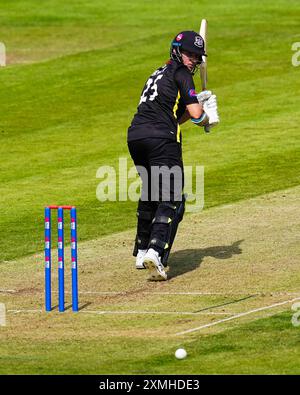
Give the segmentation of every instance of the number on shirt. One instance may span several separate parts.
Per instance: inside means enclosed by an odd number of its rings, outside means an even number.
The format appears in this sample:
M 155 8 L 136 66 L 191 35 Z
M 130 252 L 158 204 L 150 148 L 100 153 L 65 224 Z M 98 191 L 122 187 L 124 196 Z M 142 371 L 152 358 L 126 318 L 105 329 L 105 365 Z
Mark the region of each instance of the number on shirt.
M 139 104 L 146 102 L 148 100 L 153 101 L 158 94 L 158 88 L 157 83 L 163 76 L 163 71 L 165 70 L 165 66 L 162 70 L 159 70 L 154 73 L 148 80 L 146 84 L 146 86 L 141 96 L 141 98 Z

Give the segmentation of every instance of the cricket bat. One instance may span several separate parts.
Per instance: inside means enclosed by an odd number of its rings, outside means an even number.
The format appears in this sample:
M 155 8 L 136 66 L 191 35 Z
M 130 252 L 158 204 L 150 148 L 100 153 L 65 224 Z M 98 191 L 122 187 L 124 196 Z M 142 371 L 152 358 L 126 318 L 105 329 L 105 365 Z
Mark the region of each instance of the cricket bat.
M 207 89 L 207 79 L 208 81 L 207 74 L 207 60 L 206 56 L 202 56 L 202 62 L 200 65 L 200 71 L 201 85 L 202 91 Z M 202 38 L 203 38 L 205 46 L 205 52 L 207 55 L 207 24 L 208 24 L 206 19 L 202 19 L 199 33 Z M 208 125 L 204 127 L 205 132 L 209 134 L 210 129 Z

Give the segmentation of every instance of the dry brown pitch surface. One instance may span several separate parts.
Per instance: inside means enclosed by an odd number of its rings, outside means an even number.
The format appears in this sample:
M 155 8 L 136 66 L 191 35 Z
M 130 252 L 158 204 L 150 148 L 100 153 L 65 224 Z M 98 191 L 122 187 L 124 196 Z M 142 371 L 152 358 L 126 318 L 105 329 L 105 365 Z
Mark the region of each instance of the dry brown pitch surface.
M 70 306 L 70 280 L 68 248 L 66 248 L 66 314 L 57 313 L 57 264 L 53 262 L 53 304 L 56 309 L 50 313 L 44 312 L 44 283 L 43 254 L 38 254 L 15 261 L 3 263 L 0 267 L 0 301 L 6 305 L 6 327 L 1 327 L 0 338 L 5 340 L 22 338 L 43 339 L 46 333 L 49 341 L 55 341 L 58 330 L 61 338 L 69 338 L 71 332 L 75 339 L 120 336 L 139 336 L 168 337 L 243 313 L 262 308 L 266 308 L 217 325 L 200 329 L 202 332 L 219 331 L 243 322 L 276 313 L 290 308 L 290 302 L 280 304 L 300 297 L 300 242 L 300 186 L 234 204 L 218 207 L 196 214 L 186 216 L 181 224 L 168 269 L 169 281 L 160 283 L 148 282 L 146 270 L 139 271 L 134 268 L 134 261 L 131 255 L 134 230 L 79 244 L 79 269 L 80 311 L 78 315 L 72 313 Z

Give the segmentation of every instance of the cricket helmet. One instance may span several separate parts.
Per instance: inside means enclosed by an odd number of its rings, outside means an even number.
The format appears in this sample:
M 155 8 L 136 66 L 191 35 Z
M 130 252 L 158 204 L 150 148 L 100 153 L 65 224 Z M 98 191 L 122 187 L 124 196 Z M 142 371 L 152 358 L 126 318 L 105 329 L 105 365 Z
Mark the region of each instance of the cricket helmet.
M 170 54 L 171 59 L 176 60 L 182 64 L 182 51 L 187 51 L 198 55 L 199 62 L 196 64 L 199 65 L 202 61 L 202 56 L 206 56 L 205 51 L 205 46 L 203 38 L 197 33 L 193 31 L 182 31 L 175 36 L 171 43 Z

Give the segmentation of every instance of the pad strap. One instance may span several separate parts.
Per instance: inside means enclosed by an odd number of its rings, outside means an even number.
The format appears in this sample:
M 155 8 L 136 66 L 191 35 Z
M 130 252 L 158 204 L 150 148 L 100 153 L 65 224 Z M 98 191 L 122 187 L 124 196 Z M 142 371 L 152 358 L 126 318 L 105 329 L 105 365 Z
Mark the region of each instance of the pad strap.
M 137 256 L 138 250 L 141 249 L 147 249 L 148 243 L 148 239 L 144 238 L 143 238 L 136 236 L 133 252 L 133 256 Z
M 172 222 L 172 219 L 168 217 L 164 216 L 158 216 L 153 219 L 152 224 L 156 223 L 169 224 Z
M 170 209 L 176 210 L 176 205 L 166 202 L 163 202 L 159 205 L 164 206 L 168 208 L 172 208 Z
M 155 238 L 151 240 L 150 241 L 148 247 L 149 249 L 152 246 L 156 246 L 163 249 L 167 249 L 168 247 L 168 243 L 166 242 L 164 242 L 156 238 Z
M 153 217 L 152 218 L 152 213 L 148 211 L 140 211 L 138 210 L 136 214 L 138 218 L 145 220 L 147 220 L 151 221 Z

